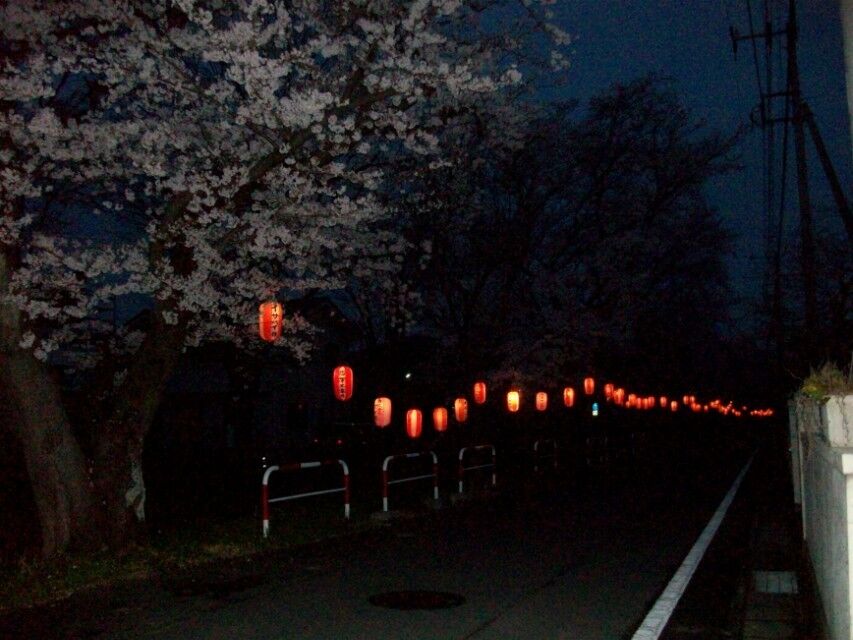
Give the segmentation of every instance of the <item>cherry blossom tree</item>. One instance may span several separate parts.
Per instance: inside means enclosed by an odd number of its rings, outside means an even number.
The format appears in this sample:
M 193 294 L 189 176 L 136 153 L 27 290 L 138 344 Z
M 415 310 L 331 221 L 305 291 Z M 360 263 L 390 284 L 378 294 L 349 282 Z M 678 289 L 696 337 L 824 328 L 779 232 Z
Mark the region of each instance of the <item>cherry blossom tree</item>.
M 403 244 L 387 225 L 388 217 L 420 213 L 394 210 L 382 196 L 394 182 L 382 159 L 414 156 L 427 171 L 442 164 L 442 114 L 520 85 L 519 65 L 543 56 L 558 69 L 566 64 L 560 49 L 568 37 L 548 22 L 550 2 L 481 0 L 23 0 L 0 4 L 3 49 L 0 76 L 0 294 L 0 377 L 20 416 L 13 428 L 23 444 L 40 517 L 45 555 L 80 543 L 126 545 L 144 517 L 143 442 L 164 388 L 183 349 L 208 340 L 228 340 L 249 348 L 256 339 L 257 304 L 266 298 L 294 299 L 311 292 L 343 289 L 353 274 L 393 282 Z M 114 366 L 112 381 L 86 448 L 76 439 L 48 364 L 60 361 L 73 368 Z M 150 313 L 143 329 L 111 331 L 101 309 L 117 300 L 141 300 Z M 309 354 L 311 327 L 305 320 L 288 315 L 282 346 L 304 359 Z

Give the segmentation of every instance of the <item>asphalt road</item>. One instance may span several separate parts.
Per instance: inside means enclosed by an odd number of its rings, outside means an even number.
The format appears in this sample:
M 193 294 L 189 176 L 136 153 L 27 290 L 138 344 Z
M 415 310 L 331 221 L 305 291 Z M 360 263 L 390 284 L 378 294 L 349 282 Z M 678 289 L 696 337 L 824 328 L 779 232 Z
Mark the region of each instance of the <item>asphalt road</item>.
M 379 530 L 291 557 L 283 557 L 258 572 L 256 579 L 194 595 L 175 595 L 163 589 L 140 594 L 138 603 L 110 613 L 109 622 L 84 634 L 99 638 L 250 639 L 478 639 L 556 638 L 617 640 L 630 637 L 711 516 L 749 453 L 746 447 L 717 442 L 713 448 L 685 449 L 669 439 L 665 447 L 592 473 L 566 467 L 559 476 L 529 474 L 526 482 L 508 488 L 492 499 L 468 506 L 443 509 L 425 517 L 392 519 Z M 372 605 L 370 596 L 400 590 L 428 590 L 457 594 L 465 600 L 456 607 L 425 610 L 398 610 Z

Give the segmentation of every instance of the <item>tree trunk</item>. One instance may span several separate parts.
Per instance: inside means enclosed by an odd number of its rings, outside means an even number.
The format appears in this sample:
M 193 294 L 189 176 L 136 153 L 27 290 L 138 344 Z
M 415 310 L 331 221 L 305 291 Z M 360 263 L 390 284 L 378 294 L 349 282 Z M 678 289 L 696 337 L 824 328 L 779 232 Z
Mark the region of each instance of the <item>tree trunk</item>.
M 99 497 L 104 501 L 110 545 L 117 550 L 122 550 L 135 542 L 143 530 L 145 518 L 145 488 L 142 465 L 144 441 L 160 405 L 167 383 L 173 372 L 183 349 L 185 335 L 185 324 L 167 325 L 162 322 L 159 311 L 155 311 L 153 325 L 138 351 L 115 399 L 112 413 L 95 435 L 95 481 Z
M 72 432 L 70 422 L 64 409 L 58 386 L 50 376 L 46 366 L 39 362 L 30 353 L 19 349 L 19 311 L 11 305 L 0 302 L 0 384 L 17 417 L 9 426 L 21 443 L 40 521 L 42 538 L 42 556 L 47 557 L 64 552 L 70 547 L 92 548 L 99 543 L 96 509 L 83 454 Z M 0 295 L 7 291 L 6 257 L 0 252 Z
M 91 548 L 98 544 L 97 514 L 83 455 L 72 433 L 70 424 L 61 403 L 58 390 L 44 366 L 27 353 L 8 354 L 0 352 L 0 381 L 20 416 L 10 427 L 21 443 L 40 521 L 42 538 L 42 556 L 47 557 L 64 552 L 70 547 Z

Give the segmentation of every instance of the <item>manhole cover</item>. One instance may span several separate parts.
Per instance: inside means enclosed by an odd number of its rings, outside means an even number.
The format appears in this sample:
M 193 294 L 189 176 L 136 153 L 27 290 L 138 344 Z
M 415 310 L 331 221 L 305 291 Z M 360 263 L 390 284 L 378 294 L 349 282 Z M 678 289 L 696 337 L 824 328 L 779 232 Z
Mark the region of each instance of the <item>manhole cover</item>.
M 374 606 L 404 610 L 413 610 L 418 609 L 423 610 L 449 608 L 461 605 L 465 602 L 465 598 L 457 594 L 443 592 L 419 590 L 399 591 L 388 592 L 371 596 L 369 600 Z

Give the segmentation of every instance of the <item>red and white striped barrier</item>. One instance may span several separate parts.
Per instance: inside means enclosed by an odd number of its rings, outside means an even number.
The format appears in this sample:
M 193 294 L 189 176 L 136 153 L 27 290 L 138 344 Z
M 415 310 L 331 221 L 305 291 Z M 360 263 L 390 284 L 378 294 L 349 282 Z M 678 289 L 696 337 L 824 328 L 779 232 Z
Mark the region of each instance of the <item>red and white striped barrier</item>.
M 275 465 L 268 467 L 263 476 L 261 492 L 262 526 L 264 539 L 268 536 L 270 514 L 269 505 L 274 502 L 289 501 L 314 496 L 344 492 L 344 515 L 348 520 L 350 516 L 350 478 L 348 466 L 344 460 L 328 460 L 326 461 L 318 461 L 294 463 L 279 466 Z M 343 486 L 336 488 L 290 495 L 270 499 L 268 486 L 271 474 L 276 471 L 294 471 L 337 464 L 341 465 L 343 472 Z
M 466 471 L 485 468 L 492 468 L 491 481 L 492 487 L 496 487 L 496 451 L 494 445 L 478 445 L 476 446 L 464 447 L 460 449 L 458 456 L 459 463 L 458 468 L 458 490 L 459 494 L 463 494 L 464 480 L 464 475 Z M 463 466 L 463 459 L 466 452 L 478 450 L 491 450 L 491 463 L 469 466 L 467 467 Z
M 406 454 L 391 455 L 384 459 L 382 467 L 383 511 L 388 512 L 388 493 L 390 485 L 419 480 L 429 478 L 433 478 L 433 491 L 435 500 L 439 500 L 438 477 L 438 460 L 436 454 L 432 451 L 425 451 Z M 422 456 L 431 456 L 433 461 L 432 473 L 421 475 L 402 478 L 393 480 L 389 480 L 389 473 L 388 468 L 390 461 L 394 459 L 413 458 L 421 457 Z
M 539 439 L 534 442 L 533 448 L 534 456 L 534 471 L 539 472 L 539 464 L 540 460 L 551 458 L 553 459 L 553 465 L 554 469 L 558 469 L 558 447 L 556 441 L 552 439 Z M 546 445 L 550 444 L 552 448 L 552 453 L 540 455 L 539 450 L 540 444 Z

